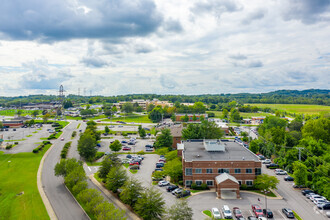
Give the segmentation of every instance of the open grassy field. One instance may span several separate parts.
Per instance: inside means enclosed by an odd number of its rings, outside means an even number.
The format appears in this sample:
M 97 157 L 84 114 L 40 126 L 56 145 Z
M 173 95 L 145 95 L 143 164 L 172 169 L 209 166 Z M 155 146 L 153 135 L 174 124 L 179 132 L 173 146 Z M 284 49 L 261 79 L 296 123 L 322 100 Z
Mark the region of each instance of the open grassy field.
M 49 219 L 48 215 L 37 188 L 37 171 L 42 157 L 51 145 L 48 145 L 40 152 L 36 154 L 34 153 L 4 154 L 0 151 L 0 174 L 1 178 L 0 185 L 0 219 Z M 17 195 L 22 192 L 25 192 L 21 195 Z
M 0 113 L 1 116 L 13 116 L 17 114 L 17 110 L 12 109 L 10 110 L 1 110 Z M 21 116 L 30 115 L 32 114 L 33 110 L 21 110 L 22 112 Z
M 240 115 L 245 119 L 250 118 L 256 116 L 268 116 L 272 114 L 268 113 L 250 113 L 240 112 Z M 215 118 L 222 118 L 222 111 L 206 111 L 209 112 L 215 113 Z M 230 116 L 230 113 L 229 114 Z
M 281 111 L 285 111 L 289 113 L 304 114 L 318 114 L 324 112 L 330 112 L 330 106 L 312 105 L 292 104 L 248 104 L 252 106 L 263 107 L 261 108 L 267 107 Z
M 148 117 L 148 115 L 137 115 L 133 114 L 135 115 L 131 115 L 119 117 L 115 117 L 111 119 L 112 122 L 119 121 L 127 122 L 130 123 L 128 122 L 143 123 L 152 123 L 152 122 Z M 101 120 L 104 121 L 110 121 L 110 119 L 103 119 L 105 120 Z

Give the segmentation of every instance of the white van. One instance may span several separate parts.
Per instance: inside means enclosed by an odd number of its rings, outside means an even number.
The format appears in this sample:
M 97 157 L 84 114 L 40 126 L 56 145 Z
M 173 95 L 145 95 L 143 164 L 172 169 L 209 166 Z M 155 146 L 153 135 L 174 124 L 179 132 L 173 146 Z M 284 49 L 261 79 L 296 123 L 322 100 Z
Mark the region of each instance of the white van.
M 223 215 L 225 219 L 233 219 L 232 214 L 228 206 L 226 205 L 224 205 L 222 209 Z

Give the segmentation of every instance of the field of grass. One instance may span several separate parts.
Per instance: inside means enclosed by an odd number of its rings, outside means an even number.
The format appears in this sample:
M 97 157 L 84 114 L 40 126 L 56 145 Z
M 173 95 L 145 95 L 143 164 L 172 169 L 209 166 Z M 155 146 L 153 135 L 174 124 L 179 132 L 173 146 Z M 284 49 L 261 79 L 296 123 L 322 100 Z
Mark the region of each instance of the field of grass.
M 289 113 L 304 114 L 318 114 L 324 112 L 330 112 L 330 106 L 313 105 L 293 104 L 248 104 L 252 106 L 263 107 L 261 108 L 267 107 L 281 111 L 285 111 Z
M 49 219 L 48 215 L 39 193 L 37 186 L 37 171 L 43 154 L 49 149 L 50 145 L 47 145 L 39 154 L 31 153 L 7 154 L 0 153 L 0 174 L 1 178 L 0 185 L 0 219 Z M 21 195 L 17 195 L 22 192 L 25 192 Z
M 17 114 L 17 110 L 13 110 L 14 109 L 10 110 L 1 110 L 0 113 L 1 116 L 13 116 Z M 22 111 L 21 116 L 30 115 L 32 114 L 33 110 L 20 110 Z
M 246 119 L 256 116 L 268 116 L 272 114 L 268 113 L 250 113 L 240 112 L 240 115 L 245 119 Z M 215 118 L 222 118 L 222 111 L 207 111 L 215 114 Z
M 97 115 L 99 116 L 85 117 L 86 120 L 93 120 L 106 118 L 106 116 L 104 115 Z M 79 117 L 66 116 L 66 119 L 69 120 L 83 120 L 85 119 L 81 119 L 83 118 L 79 116 Z
M 152 123 L 152 122 L 148 117 L 148 115 L 137 115 L 133 114 L 135 115 L 131 115 L 120 117 L 116 117 L 111 119 L 112 122 L 119 121 L 127 122 L 130 123 L 128 122 L 143 123 Z M 101 120 L 104 121 L 110 121 L 110 119 L 103 119 L 105 120 Z

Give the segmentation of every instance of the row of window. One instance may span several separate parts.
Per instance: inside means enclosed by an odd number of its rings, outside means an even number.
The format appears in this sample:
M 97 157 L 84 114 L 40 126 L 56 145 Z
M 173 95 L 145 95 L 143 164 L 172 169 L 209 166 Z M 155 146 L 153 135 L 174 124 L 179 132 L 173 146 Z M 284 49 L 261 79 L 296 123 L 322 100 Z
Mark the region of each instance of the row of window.
M 208 186 L 212 186 L 214 185 L 214 181 L 212 180 L 206 180 L 207 187 Z M 246 180 L 245 183 L 247 186 L 251 186 L 253 185 L 253 181 L 251 180 Z M 192 185 L 191 184 L 194 182 L 191 180 L 186 180 L 185 183 L 187 184 L 184 184 L 188 187 Z M 199 186 L 204 183 L 203 182 L 202 180 L 196 180 L 195 183 L 198 187 Z M 238 180 L 240 186 L 242 183 L 242 181 L 240 180 Z
M 224 173 L 230 173 L 230 169 L 224 168 L 218 168 L 217 171 L 219 174 Z M 189 175 L 188 176 L 193 174 L 193 169 L 191 168 L 186 168 L 185 171 L 185 175 Z M 251 168 L 246 168 L 244 173 L 251 174 L 253 173 L 253 169 Z M 255 175 L 260 175 L 261 173 L 261 168 L 255 168 Z M 200 168 L 196 168 L 194 173 L 196 174 L 200 174 L 202 173 L 202 169 Z M 206 171 L 207 174 L 209 174 L 213 173 L 214 168 L 207 168 Z M 235 174 L 240 174 L 242 170 L 243 169 L 237 168 L 235 168 L 234 171 Z

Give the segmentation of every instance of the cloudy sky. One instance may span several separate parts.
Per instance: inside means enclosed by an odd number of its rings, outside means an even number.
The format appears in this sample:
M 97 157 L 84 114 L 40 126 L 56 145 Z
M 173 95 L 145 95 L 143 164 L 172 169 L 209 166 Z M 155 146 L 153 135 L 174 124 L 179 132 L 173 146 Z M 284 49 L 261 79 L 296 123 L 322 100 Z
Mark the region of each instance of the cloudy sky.
M 55 94 L 62 83 L 67 94 L 78 94 L 79 88 L 81 95 L 106 95 L 141 93 L 174 94 L 207 94 L 249 92 L 266 92 L 281 89 L 305 89 L 312 88 L 329 89 L 330 69 L 330 0 L 163 0 L 2 0 L 0 10 L 0 75 L 1 79 L 0 96 L 11 96 L 33 94 Z

